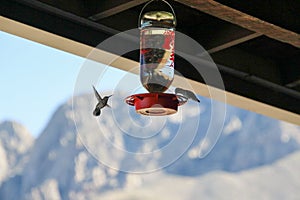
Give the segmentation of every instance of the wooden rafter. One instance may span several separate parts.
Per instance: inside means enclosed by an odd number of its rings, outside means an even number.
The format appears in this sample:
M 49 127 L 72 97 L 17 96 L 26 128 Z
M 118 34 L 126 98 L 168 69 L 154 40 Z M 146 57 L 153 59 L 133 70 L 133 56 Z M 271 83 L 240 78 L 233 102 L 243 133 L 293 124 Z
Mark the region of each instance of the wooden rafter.
M 111 16 L 126 10 L 139 5 L 144 3 L 148 1 L 148 0 L 134 0 L 130 1 L 112 8 L 96 14 L 88 18 L 94 21 L 95 21 L 106 18 L 107 17 Z
M 296 47 L 300 48 L 300 36 L 299 34 L 283 28 L 265 21 L 247 14 L 212 0 L 174 0 L 185 5 L 193 8 L 205 13 L 237 25 L 252 31 L 258 33 L 265 35 L 276 40 L 290 44 Z
M 236 39 L 226 43 L 220 45 L 212 48 L 206 51 L 211 54 L 212 54 L 231 47 L 247 41 L 258 37 L 262 35 L 263 34 L 257 33 L 253 33 L 251 34 L 250 34 L 246 36 Z

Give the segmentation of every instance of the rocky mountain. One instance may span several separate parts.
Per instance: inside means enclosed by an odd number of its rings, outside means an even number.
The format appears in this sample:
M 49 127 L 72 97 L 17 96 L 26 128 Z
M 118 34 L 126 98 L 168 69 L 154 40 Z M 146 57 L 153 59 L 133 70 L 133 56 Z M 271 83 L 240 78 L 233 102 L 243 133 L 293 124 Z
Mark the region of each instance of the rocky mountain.
M 196 138 L 193 147 L 175 163 L 166 170 L 171 173 L 191 176 L 200 175 L 209 171 L 216 170 L 223 170 L 231 172 L 235 172 L 272 163 L 278 159 L 283 157 L 296 150 L 298 150 L 300 145 L 299 140 L 300 129 L 298 127 L 253 113 L 250 113 L 246 111 L 229 107 L 228 112 L 229 115 L 222 134 L 217 143 L 208 156 L 203 159 L 196 158 L 198 157 L 193 154 L 200 151 L 200 145 Z
M 0 183 L 8 177 L 21 172 L 23 168 L 27 158 L 28 153 L 33 144 L 34 140 L 32 136 L 25 127 L 20 124 L 16 122 L 5 121 L 0 124 L 0 170 Z
M 104 193 L 90 194 L 89 199 L 94 200 L 98 199 L 105 200 L 135 200 L 142 199 L 146 200 L 157 199 L 167 199 L 180 200 L 184 199 L 188 200 L 201 199 L 219 200 L 238 199 L 248 200 L 259 199 L 280 200 L 284 199 L 289 200 L 298 200 L 300 195 L 299 187 L 300 185 L 300 175 L 299 171 L 300 165 L 300 152 L 298 151 L 270 165 L 235 173 L 230 173 L 223 171 L 218 171 L 210 172 L 204 175 L 196 177 L 186 177 L 175 175 L 158 174 L 152 175 L 157 177 L 150 179 L 144 174 L 144 183 L 133 188 L 121 189 Z M 135 175 L 139 176 L 143 175 Z
M 201 99 L 200 109 L 197 103 L 190 102 L 180 108 L 178 115 L 167 117 L 148 117 L 137 115 L 133 108 L 129 107 L 123 102 L 124 94 L 115 92 L 110 103 L 113 109 L 103 108 L 100 118 L 95 118 L 92 114 L 96 101 L 94 97 L 89 95 L 79 96 L 67 102 L 58 108 L 43 132 L 36 140 L 26 163 L 17 174 L 4 182 L 0 188 L 0 199 L 31 199 L 35 200 L 44 199 L 58 200 L 63 199 L 92 199 L 94 193 L 96 200 L 99 194 L 115 190 L 123 190 L 140 186 L 150 179 L 160 185 L 160 177 L 181 177 L 177 180 L 190 180 L 194 177 L 203 177 L 215 171 L 223 171 L 222 173 L 234 172 L 238 174 L 245 170 L 262 166 L 269 165 L 299 149 L 300 145 L 299 135 L 300 131 L 299 127 L 294 126 L 239 109 L 228 106 L 224 129 L 218 142 L 206 158 L 200 159 L 198 155 L 203 151 L 202 143 L 210 121 L 211 113 L 209 100 Z M 147 178 L 126 172 L 131 171 L 141 172 L 154 170 L 163 169 L 159 172 L 148 174 Z M 196 137 L 192 139 L 191 134 L 195 131 L 195 127 L 186 125 L 195 121 L 199 120 Z M 0 165 L 5 169 L 9 168 L 9 161 L 3 161 Z M 3 151 L 0 144 L 0 156 L 4 158 Z M 188 144 L 187 149 L 183 146 Z

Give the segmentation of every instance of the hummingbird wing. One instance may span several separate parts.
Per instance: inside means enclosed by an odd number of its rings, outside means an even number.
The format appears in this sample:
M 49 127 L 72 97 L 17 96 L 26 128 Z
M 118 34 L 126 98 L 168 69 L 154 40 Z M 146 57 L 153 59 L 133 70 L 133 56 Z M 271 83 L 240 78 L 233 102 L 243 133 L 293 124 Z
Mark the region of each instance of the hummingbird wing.
M 186 92 L 188 97 L 193 100 L 197 102 L 201 102 L 200 101 L 193 92 L 192 92 L 188 90 Z
M 180 88 L 176 88 L 175 91 L 176 94 L 181 94 L 186 97 L 195 101 L 200 102 L 200 101 L 192 91 L 187 90 Z
M 181 94 L 185 96 L 186 96 L 186 90 L 185 90 L 181 88 L 175 88 L 175 93 L 177 94 Z
M 94 86 L 92 86 L 96 97 L 98 101 L 102 101 L 102 99 L 100 95 L 97 91 Z

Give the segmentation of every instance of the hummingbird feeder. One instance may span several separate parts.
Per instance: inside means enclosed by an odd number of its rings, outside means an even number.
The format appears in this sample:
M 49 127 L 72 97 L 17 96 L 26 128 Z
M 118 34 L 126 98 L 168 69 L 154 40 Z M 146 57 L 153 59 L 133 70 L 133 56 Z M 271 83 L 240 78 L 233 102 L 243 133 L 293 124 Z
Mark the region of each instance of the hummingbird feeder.
M 144 88 L 148 90 L 150 93 L 136 94 L 130 96 L 125 99 L 126 103 L 132 106 L 135 106 L 136 112 L 145 115 L 159 116 L 172 114 L 176 113 L 178 107 L 186 102 L 188 99 L 182 96 L 169 93 L 164 93 L 170 86 L 174 78 L 174 61 L 175 33 L 176 19 L 174 11 L 171 5 L 167 2 L 163 0 L 158 1 L 160 4 L 165 3 L 171 9 L 172 13 L 165 11 L 156 10 L 147 12 L 143 14 L 144 9 L 151 3 L 158 0 L 151 0 L 142 9 L 139 16 L 140 42 L 140 80 Z

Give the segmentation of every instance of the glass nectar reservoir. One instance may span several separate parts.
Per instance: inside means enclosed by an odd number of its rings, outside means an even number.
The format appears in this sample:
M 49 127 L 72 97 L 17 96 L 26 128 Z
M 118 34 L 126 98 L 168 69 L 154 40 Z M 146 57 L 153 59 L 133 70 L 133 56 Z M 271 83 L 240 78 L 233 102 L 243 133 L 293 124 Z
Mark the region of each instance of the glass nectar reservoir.
M 174 58 L 175 36 L 175 32 L 176 20 L 175 13 L 171 5 L 166 0 L 152 0 L 147 3 L 140 12 L 139 20 L 140 36 L 140 80 L 144 88 L 150 93 L 136 94 L 129 96 L 125 99 L 126 103 L 132 106 L 135 106 L 136 112 L 140 114 L 152 116 L 160 116 L 173 114 L 177 112 L 178 106 L 183 105 L 186 101 L 186 99 L 182 98 L 177 95 L 168 93 L 164 93 L 169 87 L 171 85 L 174 78 Z M 154 2 L 160 4 L 156 7 L 162 7 L 163 4 L 168 6 L 172 12 L 152 10 L 143 14 L 144 8 Z
M 154 92 L 162 92 L 166 91 L 171 84 L 173 80 L 174 76 L 174 58 L 175 36 L 175 29 L 176 21 L 175 17 L 172 13 L 164 11 L 152 11 L 146 13 L 142 15 L 140 22 L 140 77 L 142 85 L 151 93 Z

